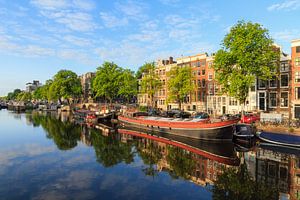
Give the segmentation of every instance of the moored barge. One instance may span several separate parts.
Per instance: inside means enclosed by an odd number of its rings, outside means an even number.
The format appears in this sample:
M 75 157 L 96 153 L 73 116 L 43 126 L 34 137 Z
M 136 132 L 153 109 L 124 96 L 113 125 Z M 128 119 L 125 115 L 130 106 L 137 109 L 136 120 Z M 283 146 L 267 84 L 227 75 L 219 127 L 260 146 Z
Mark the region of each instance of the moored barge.
M 224 141 L 231 141 L 233 136 L 233 130 L 234 126 L 238 121 L 238 119 L 234 119 L 226 121 L 219 121 L 213 122 L 208 119 L 187 119 L 171 118 L 159 117 L 145 116 L 141 116 L 137 113 L 126 113 L 122 116 L 118 116 L 118 120 L 125 126 L 132 126 L 148 130 L 156 131 L 186 137 L 197 139 L 207 140 Z

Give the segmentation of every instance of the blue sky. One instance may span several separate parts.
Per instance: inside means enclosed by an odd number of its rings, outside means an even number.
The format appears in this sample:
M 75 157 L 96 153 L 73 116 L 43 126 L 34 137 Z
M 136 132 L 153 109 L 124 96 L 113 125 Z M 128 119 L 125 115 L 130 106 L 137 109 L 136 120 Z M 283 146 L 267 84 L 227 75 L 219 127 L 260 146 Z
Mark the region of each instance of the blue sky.
M 8 0 L 0 0 L 0 97 L 15 88 L 25 89 L 25 83 L 34 80 L 44 81 L 50 78 L 60 69 L 69 69 L 79 74 L 94 70 L 105 61 L 112 61 L 123 67 L 135 70 L 144 63 L 161 58 L 185 56 L 206 52 L 211 53 L 216 51 L 220 46 L 221 41 L 230 28 L 239 20 L 258 22 L 268 29 L 277 44 L 281 45 L 285 52 L 290 53 L 290 40 L 300 38 L 300 28 L 299 24 L 300 12 L 300 0 L 253 0 L 243 1 L 235 0 L 231 1 L 203 0 L 150 0 L 146 1 L 130 0 Z

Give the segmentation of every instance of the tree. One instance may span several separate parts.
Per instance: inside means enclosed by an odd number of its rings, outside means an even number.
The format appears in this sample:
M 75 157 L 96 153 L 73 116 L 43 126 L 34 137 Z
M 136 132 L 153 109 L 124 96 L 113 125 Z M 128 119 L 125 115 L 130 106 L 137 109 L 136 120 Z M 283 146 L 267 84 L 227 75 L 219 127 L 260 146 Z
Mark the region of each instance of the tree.
M 50 95 L 49 89 L 50 91 L 50 87 L 53 82 L 53 80 L 49 79 L 49 81 L 48 79 L 44 85 L 37 88 L 33 93 L 33 98 L 37 100 L 48 100 L 50 99 L 49 95 Z
M 16 99 L 19 101 L 23 101 L 26 102 L 31 100 L 32 98 L 32 96 L 30 92 L 28 92 L 22 91 L 22 92 L 18 94 Z
M 94 79 L 92 82 L 92 89 L 95 95 L 95 97 L 104 97 L 109 100 L 109 101 L 111 105 L 113 100 L 118 94 L 119 88 L 121 84 L 120 83 L 120 76 L 122 71 L 120 67 L 112 62 L 104 62 L 101 66 L 97 68 L 97 71 Z
M 20 89 L 16 89 L 12 92 L 9 92 L 7 96 L 7 99 L 10 100 L 16 100 L 19 93 L 21 93 L 21 90 Z
M 155 72 L 155 64 L 153 63 L 146 63 L 140 68 L 144 68 L 144 75 L 141 80 L 141 93 L 147 94 L 150 99 L 151 105 L 151 107 L 154 107 L 154 96 L 157 91 L 162 87 L 159 77 Z
M 67 99 L 68 103 L 70 98 L 74 99 L 79 97 L 82 93 L 82 89 L 80 80 L 77 75 L 77 74 L 69 70 L 61 70 L 54 76 L 53 81 L 49 89 L 49 98 L 52 100 L 57 100 L 62 101 L 62 98 Z
M 130 98 L 134 97 L 137 93 L 137 80 L 135 76 L 134 77 L 134 72 L 128 69 L 125 69 L 121 74 L 119 78 L 121 83 L 119 89 L 118 94 L 123 97 L 129 102 Z
M 248 95 L 249 89 L 255 82 L 256 77 L 257 78 L 264 80 L 272 77 L 276 72 L 276 67 L 278 66 L 279 56 L 279 52 L 275 50 L 273 42 L 269 35 L 268 30 L 264 28 L 258 23 L 239 21 L 236 25 L 232 27 L 230 31 L 224 38 L 222 44 L 222 48 L 216 53 L 214 63 L 214 68 L 216 72 L 216 80 L 221 85 L 223 93 L 227 93 L 228 95 L 236 98 L 240 103 L 244 104 Z
M 279 196 L 279 192 L 277 188 L 272 185 L 268 185 L 263 182 L 260 182 L 253 180 L 247 169 L 246 163 L 240 165 L 238 169 L 234 168 L 229 168 L 223 169 L 223 173 L 217 177 L 212 190 L 213 194 L 213 200 L 229 200 L 233 199 L 246 200 L 259 200 L 268 199 L 273 200 L 271 199 L 277 200 Z
M 181 109 L 182 102 L 183 102 L 185 97 L 191 93 L 194 89 L 195 87 L 193 83 L 193 77 L 191 67 L 185 66 L 187 67 L 182 67 L 174 66 L 167 74 L 168 78 L 167 85 L 169 93 L 168 100 L 170 101 L 175 100 L 179 105 L 179 109 Z

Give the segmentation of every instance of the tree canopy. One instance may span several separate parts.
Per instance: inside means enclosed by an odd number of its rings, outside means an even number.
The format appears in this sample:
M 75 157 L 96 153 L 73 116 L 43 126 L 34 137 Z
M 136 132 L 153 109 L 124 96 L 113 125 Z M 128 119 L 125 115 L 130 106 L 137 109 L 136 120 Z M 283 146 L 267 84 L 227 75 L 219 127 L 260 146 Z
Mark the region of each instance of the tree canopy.
M 168 94 L 168 101 L 174 101 L 178 102 L 179 106 L 179 109 L 181 109 L 181 105 L 184 100 L 184 98 L 188 95 L 193 91 L 195 87 L 193 83 L 193 77 L 191 67 L 187 66 L 186 67 L 182 67 L 174 66 L 167 74 L 168 78 L 167 85 L 169 93 Z
M 7 96 L 7 99 L 10 100 L 16 100 L 19 93 L 21 93 L 21 90 L 20 89 L 16 89 L 12 92 L 9 92 Z
M 60 70 L 54 77 L 52 82 L 49 88 L 49 98 L 52 100 L 60 100 L 60 102 L 62 98 L 69 100 L 71 98 L 79 98 L 82 93 L 82 89 L 80 80 L 77 75 L 77 74 L 69 70 Z
M 134 72 L 128 69 L 124 69 L 126 70 L 123 70 L 119 78 L 121 84 L 119 88 L 118 94 L 122 97 L 123 97 L 128 101 L 134 96 L 137 94 L 137 80 L 135 76 L 134 77 Z
M 214 63 L 214 68 L 216 72 L 216 79 L 222 88 L 222 92 L 234 97 L 242 103 L 245 103 L 250 87 L 255 83 L 255 79 L 258 78 L 265 80 L 272 77 L 276 72 L 276 67 L 278 66 L 279 58 L 279 52 L 275 49 L 272 38 L 269 35 L 268 30 L 264 28 L 258 23 L 239 21 L 236 25 L 232 27 L 230 31 L 224 38 L 222 44 L 222 48 L 216 53 Z
M 94 79 L 92 83 L 92 88 L 95 95 L 95 97 L 104 97 L 110 101 L 111 104 L 113 100 L 113 99 L 118 96 L 118 93 L 120 85 L 121 85 L 120 81 L 120 77 L 122 72 L 122 70 L 119 66 L 112 62 L 104 62 L 101 66 L 97 68 L 96 74 Z
M 154 96 L 157 91 L 162 87 L 162 84 L 160 80 L 158 75 L 155 72 L 155 64 L 153 63 L 146 63 L 140 68 L 144 68 L 143 72 L 145 72 L 145 75 L 142 77 L 141 82 L 141 93 L 147 94 L 150 99 L 151 105 L 151 107 L 154 107 Z

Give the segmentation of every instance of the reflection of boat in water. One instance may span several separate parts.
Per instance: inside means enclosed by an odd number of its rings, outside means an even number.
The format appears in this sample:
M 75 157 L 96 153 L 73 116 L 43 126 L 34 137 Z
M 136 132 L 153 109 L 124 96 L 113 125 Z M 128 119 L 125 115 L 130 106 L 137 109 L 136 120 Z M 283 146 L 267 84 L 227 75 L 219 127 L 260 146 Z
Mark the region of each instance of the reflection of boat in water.
M 300 149 L 298 148 L 286 146 L 278 145 L 276 144 L 266 143 L 263 142 L 259 144 L 259 147 L 263 149 L 274 151 L 274 152 L 286 154 L 299 156 L 300 154 Z
M 198 140 L 189 138 L 185 138 L 177 136 L 164 133 L 156 133 L 143 131 L 143 132 L 136 128 L 119 128 L 117 133 L 125 134 L 148 139 L 164 143 L 170 145 L 178 147 L 196 154 L 221 163 L 229 165 L 238 165 L 239 161 L 234 150 L 234 143 L 225 142 L 221 143 L 221 142 L 210 142 L 202 140 Z
M 233 136 L 233 141 L 236 141 L 242 143 L 247 143 L 252 142 L 255 136 L 256 131 L 256 127 L 249 124 L 237 124 L 234 129 Z

